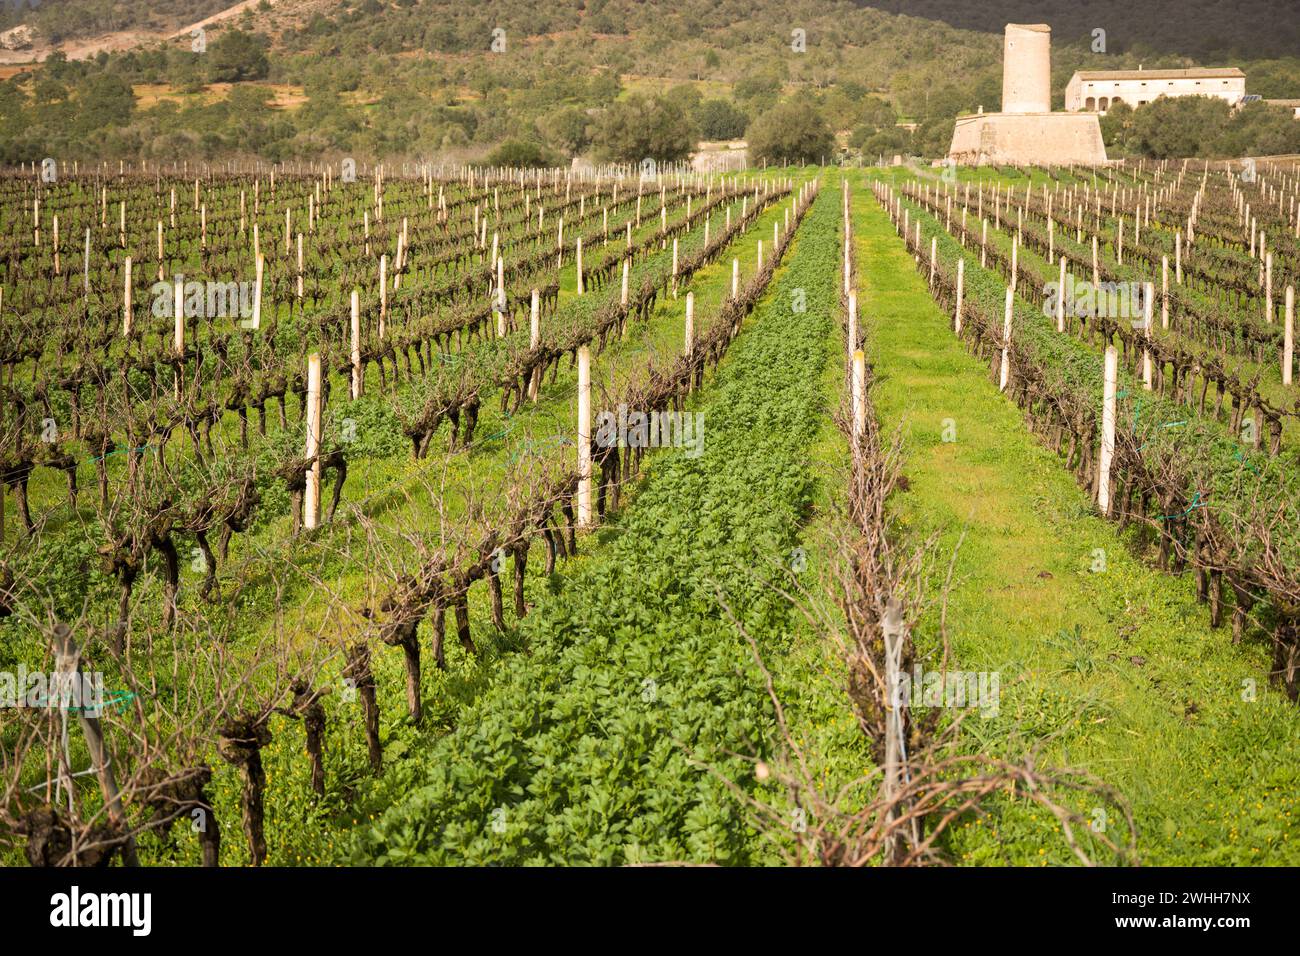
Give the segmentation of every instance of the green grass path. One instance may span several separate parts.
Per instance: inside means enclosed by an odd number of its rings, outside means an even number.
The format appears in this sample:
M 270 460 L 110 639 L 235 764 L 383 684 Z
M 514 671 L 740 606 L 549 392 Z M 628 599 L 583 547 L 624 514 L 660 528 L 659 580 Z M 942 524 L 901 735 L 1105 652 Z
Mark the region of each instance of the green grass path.
M 907 532 L 941 534 L 939 579 L 964 528 L 946 620 L 959 669 L 1000 672 L 1001 704 L 997 717 L 970 716 L 963 725 L 973 747 L 1009 756 L 1041 743 L 1050 763 L 1087 769 L 1116 788 L 1135 811 L 1142 863 L 1300 863 L 1299 804 L 1300 712 L 1267 686 L 1268 650 L 1260 643 L 1231 644 L 1230 630 L 1213 631 L 1195 597 L 1192 577 L 1166 575 L 1144 564 L 1112 525 L 1098 516 L 1061 462 L 1028 431 L 1018 408 L 999 395 L 985 368 L 954 336 L 865 182 L 854 191 L 861 308 L 876 376 L 874 403 L 886 430 L 903 428 L 909 489 L 895 497 L 894 512 Z M 1004 803 L 958 829 L 950 847 L 962 863 L 1072 862 L 1051 818 Z M 938 646 L 937 605 L 925 617 L 918 640 L 925 651 Z

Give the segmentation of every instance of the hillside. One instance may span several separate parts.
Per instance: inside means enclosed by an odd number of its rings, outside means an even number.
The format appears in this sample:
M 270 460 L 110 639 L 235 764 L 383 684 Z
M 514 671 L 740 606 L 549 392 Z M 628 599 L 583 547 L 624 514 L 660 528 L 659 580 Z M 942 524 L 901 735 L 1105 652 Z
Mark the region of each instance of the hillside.
M 1094 0 L 1086 4 L 1022 0 L 991 0 L 977 4 L 946 0 L 859 0 L 857 6 L 947 24 L 962 30 L 998 33 L 1005 22 L 1048 22 L 1059 37 L 1090 36 L 1094 29 L 1105 28 L 1110 49 L 1116 52 L 1138 48 L 1186 56 L 1251 58 L 1288 55 L 1300 47 L 1300 29 L 1288 0 L 1247 0 L 1229 5 L 1201 0 L 1151 0 L 1138 4 L 1117 0 Z M 32 49 L 37 51 L 58 48 L 68 52 L 86 47 L 85 41 L 104 36 L 132 36 L 142 40 L 166 38 L 190 24 L 238 12 L 244 7 L 279 7 L 287 17 L 302 22 L 337 5 L 330 0 L 243 0 L 157 0 L 146 5 L 120 0 L 14 0 L 0 9 L 0 32 L 25 23 L 34 33 Z M 613 34 L 633 29 L 663 15 L 657 3 L 635 3 L 624 5 L 580 2 L 547 14 L 552 29 L 576 28 L 585 20 L 597 20 Z M 426 5 L 408 1 L 396 6 L 421 10 Z M 763 11 L 761 3 L 753 12 L 756 20 Z
M 153 0 L 149 4 L 132 3 L 121 0 L 13 0 L 0 10 L 0 30 L 7 30 L 19 24 L 27 24 L 34 32 L 33 48 L 40 50 L 51 47 L 66 49 L 88 39 L 110 35 L 130 35 L 142 38 L 163 37 L 188 23 L 208 16 L 230 6 L 229 0 Z
M 1261 28 L 1284 4 L 1255 0 L 1252 17 L 1184 43 L 1160 22 L 1117 7 L 1105 54 L 1093 52 L 1089 14 L 1061 2 L 1030 10 L 1005 3 L 1006 13 L 959 14 L 938 3 L 856 5 L 845 0 L 803 0 L 794 4 L 577 0 L 540 5 L 512 0 L 487 8 L 436 0 L 250 0 L 232 6 L 213 2 L 163 3 L 148 10 L 99 0 L 46 0 L 35 10 L 6 12 L 0 26 L 23 22 L 33 29 L 32 47 L 0 54 L 9 81 L 0 92 L 0 160 L 29 161 L 49 155 L 167 158 L 371 156 L 484 159 L 504 143 L 517 161 L 559 162 L 600 152 L 600 118 L 613 102 L 665 94 L 679 106 L 694 139 L 734 140 L 780 100 L 796 99 L 823 119 L 843 146 L 870 157 L 902 151 L 934 156 L 946 150 L 954 115 L 999 103 L 1001 30 L 1006 16 L 1054 21 L 1053 85 L 1058 101 L 1074 69 L 1240 64 L 1248 73 L 1248 89 L 1269 97 L 1300 97 L 1300 59 L 1265 59 L 1266 52 L 1288 52 L 1287 31 Z M 1217 16 L 1208 3 L 1179 6 Z M 44 68 L 23 68 L 49 56 Z M 202 43 L 190 35 L 202 25 Z
M 1108 48 L 1113 52 L 1145 50 L 1198 57 L 1252 59 L 1264 56 L 1288 56 L 1300 48 L 1300 24 L 1295 15 L 1295 4 L 1289 0 L 1242 0 L 1228 4 L 1201 0 L 1091 0 L 1081 3 L 1039 2 L 1035 0 L 982 0 L 977 4 L 956 0 L 867 0 L 864 5 L 892 12 L 941 21 L 961 29 L 996 32 L 1007 22 L 1048 22 L 1057 36 L 1090 37 L 1094 29 L 1105 29 Z

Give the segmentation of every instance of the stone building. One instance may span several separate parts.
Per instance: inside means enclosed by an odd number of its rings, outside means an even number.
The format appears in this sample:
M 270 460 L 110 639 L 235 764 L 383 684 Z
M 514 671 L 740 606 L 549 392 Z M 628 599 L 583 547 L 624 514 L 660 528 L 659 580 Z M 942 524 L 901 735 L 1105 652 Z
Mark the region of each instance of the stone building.
M 1073 112 L 1090 112 L 1105 113 L 1114 103 L 1123 102 L 1135 108 L 1163 96 L 1180 96 L 1201 95 L 1223 99 L 1231 105 L 1237 105 L 1245 95 L 1245 73 L 1235 68 L 1201 68 L 1156 70 L 1078 71 L 1071 78 L 1065 90 L 1065 110 Z
M 1284 107 L 1291 110 L 1295 119 L 1300 120 L 1300 99 L 1268 99 L 1263 101 L 1271 105 Z
M 948 159 L 963 165 L 999 164 L 1004 165 L 1096 165 L 1107 161 L 1097 116 L 1085 113 L 1055 113 L 1051 111 L 1050 28 L 1047 24 L 1008 24 L 1005 29 L 1002 112 L 957 117 Z

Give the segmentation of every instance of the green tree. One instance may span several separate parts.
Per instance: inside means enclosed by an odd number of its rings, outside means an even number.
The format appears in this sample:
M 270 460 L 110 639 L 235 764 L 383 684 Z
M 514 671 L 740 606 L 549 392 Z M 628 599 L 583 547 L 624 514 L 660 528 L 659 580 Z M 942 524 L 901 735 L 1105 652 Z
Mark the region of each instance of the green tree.
M 684 83 L 673 86 L 664 93 L 663 98 L 668 102 L 679 105 L 688 112 L 694 110 L 702 100 L 702 94 L 694 83 Z
M 746 132 L 751 163 L 766 163 L 770 165 L 787 161 L 821 162 L 823 157 L 829 159 L 835 148 L 834 136 L 824 118 L 808 102 L 792 100 L 780 104 L 756 118 Z
M 90 80 L 80 92 L 77 119 L 78 132 L 84 133 L 110 126 L 125 126 L 130 120 L 136 104 L 132 88 L 123 78 L 110 74 L 102 74 Z
M 693 149 L 696 138 L 695 126 L 682 106 L 662 99 L 634 95 L 612 105 L 599 119 L 593 141 L 605 159 L 620 162 L 639 162 L 649 158 L 663 163 L 685 159 Z
M 234 82 L 263 79 L 269 74 L 269 64 L 263 39 L 256 34 L 236 29 L 223 34 L 209 45 L 207 53 L 210 82 Z
M 1195 96 L 1191 97 L 1161 97 L 1133 112 L 1133 129 L 1138 149 L 1145 155 L 1155 158 L 1185 157 L 1210 154 L 1213 150 L 1213 144 L 1222 137 L 1222 133 L 1229 120 L 1231 108 L 1226 102 L 1217 98 Z
M 1214 146 L 1215 155 L 1226 156 L 1293 154 L 1300 151 L 1300 121 L 1296 120 L 1291 109 L 1254 101 L 1234 113 Z
M 558 166 L 562 164 L 559 158 L 539 144 L 518 140 L 507 140 L 495 148 L 486 158 L 487 165 L 533 168 L 544 168 Z
M 587 148 L 591 143 L 590 122 L 585 110 L 577 107 L 568 107 L 551 114 L 541 122 L 541 129 L 548 142 L 570 156 L 578 154 Z
M 1133 108 L 1128 104 L 1122 101 L 1111 106 L 1105 116 L 1101 117 L 1100 124 L 1104 143 L 1109 151 L 1115 151 L 1122 155 L 1133 151 L 1134 131 Z
M 730 101 L 719 99 L 708 99 L 700 102 L 694 111 L 694 117 L 703 138 L 707 140 L 716 140 L 735 139 L 743 136 L 750 118 Z
M 781 82 L 777 77 L 770 75 L 750 75 L 736 82 L 733 88 L 734 97 L 743 107 L 752 113 L 763 112 L 776 105 L 781 89 Z
M 1247 89 L 1268 99 L 1277 99 L 1300 98 L 1300 59 L 1290 58 L 1285 60 L 1267 61 L 1247 67 Z
M 897 116 L 892 106 L 884 100 L 875 96 L 867 96 L 860 105 L 860 114 L 862 123 L 876 130 L 894 127 L 897 121 Z
M 890 155 L 910 152 L 910 139 L 907 131 L 893 126 L 877 129 L 866 123 L 855 128 L 850 138 L 850 146 L 860 151 L 866 159 L 873 159 L 880 155 Z

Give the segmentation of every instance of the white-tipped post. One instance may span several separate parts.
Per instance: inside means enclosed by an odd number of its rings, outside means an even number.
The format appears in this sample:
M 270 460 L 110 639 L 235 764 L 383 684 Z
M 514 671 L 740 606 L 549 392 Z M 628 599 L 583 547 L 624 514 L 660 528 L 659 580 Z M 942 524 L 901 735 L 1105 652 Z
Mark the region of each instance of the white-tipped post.
M 1109 515 L 1111 502 L 1110 497 L 1110 475 L 1115 445 L 1117 410 L 1118 354 L 1116 346 L 1108 346 L 1105 353 L 1104 374 L 1102 430 L 1098 479 L 1098 505 L 1103 515 Z
M 859 439 L 865 434 L 866 426 L 866 393 L 865 356 L 863 350 L 859 349 L 854 351 L 852 358 L 852 384 L 853 424 L 854 436 Z
M 360 398 L 363 392 L 363 369 L 361 353 L 360 306 L 360 291 L 354 288 L 351 293 L 351 321 L 350 325 L 351 339 L 351 364 L 352 368 L 351 383 L 351 396 L 353 400 Z
M 578 350 L 578 461 L 579 477 L 577 495 L 577 513 L 576 518 L 578 527 L 588 527 L 592 522 L 592 451 L 591 447 L 592 431 L 591 382 L 591 356 L 589 346 L 583 345 Z
M 1005 299 L 1004 324 L 1004 337 L 1001 355 L 1000 380 L 999 391 L 1005 391 L 1009 382 L 1010 367 L 1009 362 L 1009 349 L 1011 338 L 1011 332 L 1014 298 L 1014 294 L 1011 288 L 1007 288 Z
M 319 455 L 322 432 L 322 383 L 320 354 L 314 353 L 308 357 L 308 366 L 305 458 L 311 462 L 306 471 L 306 482 L 303 501 L 303 527 L 309 530 L 318 526 L 320 514 L 320 491 L 321 469 Z

